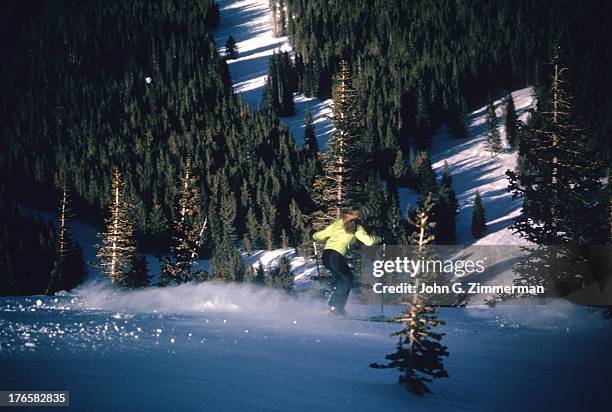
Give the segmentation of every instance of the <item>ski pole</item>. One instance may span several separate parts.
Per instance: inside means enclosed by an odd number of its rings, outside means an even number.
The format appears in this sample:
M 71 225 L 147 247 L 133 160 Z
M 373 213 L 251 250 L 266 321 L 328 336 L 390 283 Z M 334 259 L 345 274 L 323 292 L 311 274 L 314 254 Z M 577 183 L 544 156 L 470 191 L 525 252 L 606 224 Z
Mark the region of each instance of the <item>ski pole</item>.
M 384 293 L 381 293 L 381 315 L 384 315 Z M 385 254 L 386 244 L 384 241 L 382 244 L 382 259 L 384 262 L 385 258 Z
M 316 265 L 317 273 L 317 277 L 320 278 L 320 272 L 318 258 L 318 254 L 316 245 L 316 241 L 313 241 L 314 253 Z

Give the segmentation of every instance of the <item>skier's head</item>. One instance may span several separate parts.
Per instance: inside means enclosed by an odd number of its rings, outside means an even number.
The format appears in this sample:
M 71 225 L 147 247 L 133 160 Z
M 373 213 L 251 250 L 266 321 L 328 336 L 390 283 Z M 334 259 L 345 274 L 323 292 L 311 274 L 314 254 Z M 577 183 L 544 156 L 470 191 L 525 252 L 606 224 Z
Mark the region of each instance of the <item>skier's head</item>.
M 358 206 L 349 206 L 345 211 L 343 217 L 343 222 L 345 231 L 349 233 L 355 233 L 357 228 L 359 224 L 359 221 L 363 214 L 362 208 Z

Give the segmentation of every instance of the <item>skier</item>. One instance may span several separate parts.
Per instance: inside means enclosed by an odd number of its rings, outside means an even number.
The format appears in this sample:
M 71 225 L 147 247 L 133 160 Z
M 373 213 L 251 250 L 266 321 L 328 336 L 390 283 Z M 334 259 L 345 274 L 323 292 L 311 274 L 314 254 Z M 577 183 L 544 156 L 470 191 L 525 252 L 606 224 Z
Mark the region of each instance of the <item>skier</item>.
M 331 313 L 338 314 L 343 314 L 344 310 L 351 288 L 353 276 L 351 271 L 344 256 L 348 249 L 357 239 L 367 246 L 371 246 L 381 242 L 381 237 L 369 235 L 359 223 L 362 213 L 361 208 L 352 206 L 348 209 L 341 219 L 337 220 L 326 228 L 313 234 L 313 240 L 323 240 L 328 239 L 325 244 L 322 256 L 323 265 L 335 276 L 335 283 L 327 308 Z

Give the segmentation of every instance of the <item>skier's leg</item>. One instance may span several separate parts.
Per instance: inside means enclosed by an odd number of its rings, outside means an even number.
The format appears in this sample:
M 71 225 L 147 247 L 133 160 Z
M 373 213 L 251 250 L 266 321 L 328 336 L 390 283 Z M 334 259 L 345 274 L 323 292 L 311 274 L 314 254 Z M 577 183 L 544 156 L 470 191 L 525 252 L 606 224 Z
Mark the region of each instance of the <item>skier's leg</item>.
M 324 268 L 333 276 L 330 276 L 327 282 L 329 288 L 330 294 L 335 289 L 337 282 L 338 277 L 333 269 L 331 268 L 330 257 L 333 251 L 328 249 L 324 249 L 321 256 L 321 261 Z
M 336 285 L 332 292 L 328 305 L 331 311 L 339 313 L 343 313 L 352 285 L 352 273 L 344 257 L 339 252 L 331 251 L 329 258 L 330 269 L 336 276 Z

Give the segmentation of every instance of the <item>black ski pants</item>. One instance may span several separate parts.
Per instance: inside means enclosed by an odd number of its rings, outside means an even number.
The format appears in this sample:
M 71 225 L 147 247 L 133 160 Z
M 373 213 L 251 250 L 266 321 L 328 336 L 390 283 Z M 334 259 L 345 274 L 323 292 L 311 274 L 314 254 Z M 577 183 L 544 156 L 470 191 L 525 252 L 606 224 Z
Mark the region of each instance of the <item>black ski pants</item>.
M 350 268 L 347 263 L 346 258 L 338 252 L 332 249 L 325 249 L 322 254 L 322 260 L 324 267 L 330 271 L 335 277 L 335 285 L 332 289 L 332 293 L 328 305 L 333 311 L 342 312 L 346 304 L 351 288 L 353 279 L 353 275 Z

